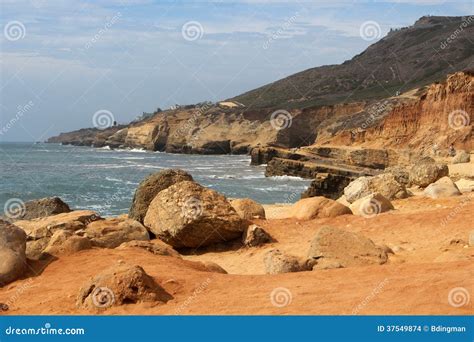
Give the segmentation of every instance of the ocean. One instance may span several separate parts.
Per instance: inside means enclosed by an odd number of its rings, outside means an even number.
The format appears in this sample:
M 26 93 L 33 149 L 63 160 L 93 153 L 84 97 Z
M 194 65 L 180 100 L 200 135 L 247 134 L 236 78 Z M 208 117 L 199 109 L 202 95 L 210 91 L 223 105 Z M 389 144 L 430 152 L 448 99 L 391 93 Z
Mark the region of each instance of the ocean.
M 298 200 L 311 181 L 289 176 L 264 177 L 265 166 L 250 166 L 250 156 L 240 155 L 191 155 L 150 152 L 138 149 L 128 150 L 112 150 L 107 148 L 97 148 L 73 146 L 63 146 L 58 144 L 8 143 L 0 143 L 0 208 L 4 209 L 5 203 L 12 198 L 24 201 L 57 195 L 74 209 L 88 209 L 97 211 L 100 215 L 114 215 L 127 213 L 135 190 L 141 180 L 149 174 L 168 168 L 178 168 L 188 171 L 198 183 L 222 193 L 228 197 L 238 198 L 249 197 L 260 203 L 292 203 Z

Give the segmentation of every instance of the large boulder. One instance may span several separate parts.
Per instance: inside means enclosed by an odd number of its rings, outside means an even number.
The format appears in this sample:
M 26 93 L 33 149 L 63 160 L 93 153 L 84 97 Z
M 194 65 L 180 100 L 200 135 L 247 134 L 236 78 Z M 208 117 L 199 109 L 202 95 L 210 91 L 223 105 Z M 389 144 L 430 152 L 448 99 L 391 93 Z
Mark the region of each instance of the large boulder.
M 236 211 L 242 219 L 250 220 L 257 218 L 265 219 L 265 211 L 262 205 L 248 198 L 241 199 L 235 199 L 230 201 L 231 205 Z
M 336 201 L 324 197 L 315 197 L 305 198 L 300 200 L 293 205 L 290 210 L 290 216 L 296 219 L 301 220 L 309 220 L 317 218 L 322 218 L 333 217 L 346 214 L 352 214 L 351 210 L 347 207 Z
M 374 193 L 367 196 L 357 200 L 350 205 L 349 207 L 354 215 L 362 216 L 367 217 L 373 217 L 383 212 L 395 209 L 391 202 L 380 193 Z
M 302 271 L 307 270 L 306 264 L 301 262 L 297 257 L 290 255 L 284 253 L 277 249 L 273 249 L 264 254 L 264 262 L 265 270 L 267 274 L 276 274 L 283 273 L 298 272 Z
M 23 230 L 3 220 L 0 220 L 0 287 L 17 279 L 23 275 L 26 269 L 26 235 Z
M 470 161 L 470 154 L 463 150 L 461 150 L 454 156 L 452 160 L 452 164 L 465 163 L 469 163 Z
M 411 185 L 416 185 L 421 187 L 425 187 L 443 177 L 448 176 L 449 172 L 447 165 L 434 162 L 429 159 L 421 160 L 412 166 L 410 170 L 409 179 Z
M 434 183 L 430 184 L 429 186 L 425 188 L 424 193 L 427 196 L 434 199 L 439 198 L 455 196 L 462 195 L 456 184 L 448 177 L 442 177 Z
M 398 182 L 393 174 L 389 173 L 385 173 L 376 176 L 360 177 L 352 182 L 344 189 L 344 193 L 346 200 L 350 203 L 376 192 L 381 194 L 388 199 L 393 199 L 406 198 L 408 195 L 405 186 Z
M 336 228 L 326 226 L 320 229 L 312 241 L 308 254 L 309 262 L 313 262 L 313 269 L 326 268 L 328 264 L 337 264 L 341 267 L 361 266 L 375 264 L 384 264 L 387 260 L 387 255 L 383 248 L 377 246 L 369 239 L 360 234 L 349 232 Z
M 147 228 L 159 238 L 174 247 L 200 247 L 241 237 L 244 229 L 244 222 L 224 196 L 211 189 L 206 188 L 194 182 L 184 181 L 173 185 L 159 193 L 151 203 L 145 217 L 144 223 Z
M 142 223 L 143 223 L 149 206 L 152 201 L 159 192 L 166 189 L 172 185 L 182 181 L 192 181 L 193 179 L 191 175 L 183 170 L 175 169 L 167 169 L 150 175 L 141 182 L 135 192 L 130 210 L 129 211 L 129 217 Z
M 16 218 L 18 220 L 30 220 L 38 218 L 46 217 L 63 213 L 69 213 L 71 210 L 68 205 L 64 202 L 58 197 L 51 197 L 25 202 L 23 214 Z
M 106 270 L 92 279 L 81 288 L 78 298 L 77 303 L 80 307 L 104 309 L 113 306 L 117 306 L 127 304 L 133 304 L 141 302 L 160 302 L 165 303 L 173 297 L 169 294 L 146 273 L 141 266 L 118 265 Z
M 270 235 L 262 228 L 257 225 L 253 224 L 246 228 L 242 237 L 242 242 L 244 246 L 250 247 L 254 247 L 259 246 L 272 241 L 272 239 Z
M 93 246 L 104 248 L 115 248 L 121 245 L 122 243 L 135 240 L 142 240 L 146 241 L 150 239 L 147 229 L 140 223 L 132 219 L 114 218 L 110 218 L 93 222 L 85 227 L 84 236 L 91 240 Z

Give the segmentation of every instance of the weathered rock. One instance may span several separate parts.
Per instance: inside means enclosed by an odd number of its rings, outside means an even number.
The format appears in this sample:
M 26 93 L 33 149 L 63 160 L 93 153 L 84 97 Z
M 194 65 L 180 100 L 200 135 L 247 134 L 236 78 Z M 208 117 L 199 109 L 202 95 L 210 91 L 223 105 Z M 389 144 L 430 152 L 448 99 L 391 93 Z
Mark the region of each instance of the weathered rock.
M 77 303 L 79 307 L 94 308 L 105 308 L 127 304 L 133 304 L 141 302 L 160 302 L 165 303 L 173 297 L 169 294 L 146 273 L 142 267 L 136 266 L 121 265 L 112 267 L 97 276 L 81 288 L 78 298 Z
M 203 261 L 202 263 L 209 272 L 225 274 L 228 274 L 228 272 L 219 265 L 216 263 L 209 261 Z
M 68 205 L 64 202 L 58 197 L 49 197 L 25 202 L 25 207 L 22 215 L 16 218 L 18 220 L 30 220 L 38 218 L 46 217 L 63 213 L 67 213 L 71 211 Z
M 23 275 L 26 269 L 26 235 L 24 231 L 16 226 L 0 219 L 0 287 L 17 279 Z
M 159 192 L 166 189 L 172 185 L 182 181 L 191 181 L 193 180 L 192 176 L 183 170 L 175 169 L 167 169 L 150 175 L 141 182 L 135 192 L 131 207 L 129 213 L 129 217 L 143 223 L 149 206 L 152 201 Z
M 242 199 L 235 199 L 230 201 L 232 206 L 242 219 L 250 220 L 257 218 L 265 219 L 265 211 L 262 205 L 248 198 L 244 198 Z
M 388 173 L 392 174 L 397 182 L 406 187 L 410 187 L 409 172 L 406 168 L 398 165 L 394 165 L 396 166 L 391 166 L 385 169 L 383 173 Z
M 58 230 L 53 235 L 44 249 L 42 253 L 55 256 L 72 254 L 78 252 L 82 250 L 86 250 L 92 248 L 92 244 L 90 240 L 84 237 L 74 235 L 70 231 L 66 231 Z
M 297 257 L 286 254 L 277 249 L 272 249 L 265 254 L 264 259 L 265 270 L 267 274 L 277 274 L 282 273 L 297 272 L 307 270 L 305 264 L 300 261 Z
M 88 210 L 79 210 L 66 213 L 59 214 L 43 218 L 34 219 L 29 221 L 25 220 L 16 221 L 15 224 L 26 232 L 29 239 L 35 240 L 47 237 L 51 237 L 56 230 L 61 230 L 76 231 L 84 228 L 88 224 L 94 221 L 101 220 L 100 216 L 96 212 Z
M 429 186 L 425 188 L 424 193 L 427 196 L 434 199 L 439 198 L 455 196 L 462 195 L 456 184 L 448 177 L 442 177 L 434 183 L 430 184 Z
M 328 173 L 318 173 L 315 180 L 312 181 L 307 190 L 302 193 L 301 198 L 306 198 L 311 197 L 322 196 L 336 200 L 343 194 L 345 188 L 353 179 L 347 176 L 339 175 Z
M 353 202 L 349 207 L 354 215 L 362 216 L 367 217 L 372 217 L 383 212 L 395 209 L 391 202 L 380 193 L 374 193 Z
M 434 163 L 429 160 L 425 160 L 417 163 L 412 166 L 409 177 L 411 185 L 416 185 L 421 187 L 425 187 L 443 177 L 448 176 L 449 172 L 447 165 L 443 164 Z
M 320 218 L 333 217 L 346 214 L 352 214 L 351 210 L 347 207 L 343 205 L 336 201 L 322 197 L 313 197 L 309 198 L 302 199 L 295 203 L 290 210 L 290 216 L 299 220 L 310 220 L 316 218 Z
M 452 164 L 465 163 L 469 163 L 470 161 L 470 154 L 463 150 L 461 150 L 454 156 L 452 160 Z
M 386 173 L 370 177 L 359 177 L 348 185 L 344 190 L 344 194 L 348 202 L 352 203 L 357 200 L 376 192 L 380 193 L 388 199 L 393 199 L 406 198 L 408 195 L 405 187 L 396 180 L 394 175 L 387 173 Z
M 189 181 L 183 181 L 171 186 L 167 189 L 160 192 L 151 203 L 145 218 L 144 223 L 157 237 L 175 247 L 200 247 L 241 237 L 244 229 L 244 222 L 224 196 L 211 189 L 206 188 L 196 183 Z
M 360 234 L 348 232 L 337 228 L 325 226 L 319 230 L 312 242 L 308 254 L 308 259 L 316 263 L 313 267 L 313 269 L 324 267 L 331 263 L 338 263 L 343 267 L 360 266 L 374 264 L 384 264 L 387 260 L 387 254 L 382 248 L 377 246 L 369 239 Z
M 85 228 L 84 236 L 91 240 L 93 246 L 104 248 L 114 248 L 120 246 L 122 243 L 135 240 L 149 240 L 150 238 L 147 229 L 140 223 L 131 219 L 110 218 L 93 222 Z
M 266 243 L 271 242 L 272 240 L 271 236 L 262 228 L 257 225 L 253 224 L 252 224 L 245 230 L 243 235 L 242 238 L 242 242 L 244 246 L 253 247 L 259 246 Z
M 181 258 L 181 255 L 169 245 L 157 239 L 153 239 L 155 240 L 145 241 L 141 240 L 125 242 L 120 245 L 117 249 L 140 248 L 145 250 L 156 255 L 169 256 L 177 257 Z

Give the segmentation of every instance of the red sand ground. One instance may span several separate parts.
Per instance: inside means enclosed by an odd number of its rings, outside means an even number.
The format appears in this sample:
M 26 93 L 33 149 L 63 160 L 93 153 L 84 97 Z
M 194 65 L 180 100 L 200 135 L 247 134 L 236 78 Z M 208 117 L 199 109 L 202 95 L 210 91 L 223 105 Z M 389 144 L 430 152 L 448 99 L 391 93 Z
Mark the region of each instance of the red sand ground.
M 369 218 L 346 215 L 331 219 L 319 219 L 303 222 L 287 219 L 257 220 L 278 242 L 255 248 L 241 248 L 233 250 L 200 252 L 180 259 L 155 255 L 140 249 L 118 250 L 94 249 L 63 257 L 51 263 L 37 277 L 21 280 L 0 289 L 0 302 L 11 302 L 9 314 L 246 314 L 454 314 L 465 315 L 474 313 L 474 247 L 467 247 L 469 232 L 473 230 L 474 195 L 436 200 L 418 197 L 393 202 L 397 210 Z M 385 265 L 270 275 L 263 274 L 263 253 L 275 247 L 301 257 L 305 256 L 311 240 L 320 227 L 326 224 L 364 234 L 378 244 L 385 244 L 399 251 L 389 257 L 389 262 Z M 89 279 L 118 261 L 140 265 L 175 298 L 165 304 L 142 303 L 89 311 L 75 307 L 80 287 Z M 448 296 L 451 290 L 459 287 L 465 288 L 471 297 L 468 303 L 460 307 L 449 305 Z M 214 261 L 231 274 L 220 274 L 203 271 L 202 266 L 192 261 Z M 272 304 L 271 293 L 278 288 L 286 288 L 281 298 L 288 304 L 280 308 Z M 441 223 L 449 216 L 447 224 Z

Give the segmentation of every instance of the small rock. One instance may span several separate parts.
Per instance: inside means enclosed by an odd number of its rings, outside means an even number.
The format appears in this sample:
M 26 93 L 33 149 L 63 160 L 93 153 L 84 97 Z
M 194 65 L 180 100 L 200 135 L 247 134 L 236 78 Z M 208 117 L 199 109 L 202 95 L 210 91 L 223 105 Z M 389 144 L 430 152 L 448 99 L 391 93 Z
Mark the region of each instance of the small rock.
M 252 224 L 245 230 L 242 239 L 244 246 L 253 247 L 259 246 L 266 243 L 271 242 L 272 240 L 271 236 L 262 228 L 254 224 Z
M 448 177 L 443 177 L 431 184 L 424 190 L 424 194 L 429 197 L 434 199 L 462 195 L 455 183 Z
M 227 274 L 227 271 L 221 267 L 221 266 L 216 263 L 209 261 L 203 261 L 202 263 L 206 268 L 209 271 L 215 273 Z
M 463 150 L 461 150 L 457 152 L 457 154 L 453 157 L 452 162 L 452 164 L 465 163 L 469 163 L 470 161 L 470 154 Z
M 343 205 L 336 201 L 324 197 L 318 196 L 320 197 L 313 197 L 302 199 L 297 202 L 291 207 L 290 212 L 291 217 L 295 218 L 299 220 L 311 220 L 317 218 L 322 218 L 333 217 L 346 214 L 352 214 L 351 210 L 347 207 Z
M 142 267 L 138 266 L 119 265 L 108 269 L 94 278 L 82 287 L 79 294 L 77 303 L 79 307 L 96 308 L 100 309 L 127 304 L 133 304 L 141 302 L 158 302 L 165 303 L 173 297 L 169 294 L 146 273 Z
M 267 274 L 277 274 L 282 273 L 297 272 L 307 270 L 304 264 L 301 263 L 299 259 L 293 256 L 287 255 L 277 249 L 272 249 L 265 254 L 264 258 L 265 270 Z
M 352 203 L 349 207 L 353 214 L 355 215 L 367 217 L 372 217 L 384 212 L 395 209 L 391 202 L 380 193 L 374 193 L 359 199 Z
M 3 311 L 4 312 L 9 310 L 9 306 L 8 305 L 4 303 L 0 303 L 0 311 Z
M 236 211 L 242 219 L 249 220 L 257 218 L 264 219 L 266 218 L 265 211 L 262 205 L 248 198 L 244 198 L 242 199 L 235 199 L 230 201 L 231 205 Z

